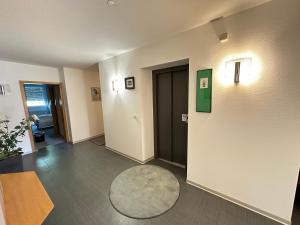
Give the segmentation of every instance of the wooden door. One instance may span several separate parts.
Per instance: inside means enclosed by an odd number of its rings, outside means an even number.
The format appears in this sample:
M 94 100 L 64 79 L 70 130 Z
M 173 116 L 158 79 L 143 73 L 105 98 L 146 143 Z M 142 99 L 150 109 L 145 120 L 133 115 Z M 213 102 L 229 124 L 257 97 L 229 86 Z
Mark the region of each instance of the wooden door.
M 57 119 L 59 127 L 58 133 L 66 140 L 67 139 L 66 135 L 65 124 L 64 117 L 64 113 L 63 109 L 62 100 L 61 89 L 59 85 L 55 85 L 54 88 L 55 106 L 57 117 Z
M 65 128 L 65 124 L 63 112 L 62 100 L 61 96 L 60 89 L 59 85 L 48 85 L 49 93 L 49 98 L 51 102 L 51 108 L 53 121 L 54 129 L 54 133 L 61 136 L 65 139 L 67 139 L 66 134 Z
M 47 85 L 49 95 L 49 99 L 51 103 L 50 106 L 51 104 L 51 111 L 53 123 L 54 132 L 57 136 L 59 133 L 59 127 L 57 111 L 56 109 L 55 102 L 54 86 L 52 85 Z

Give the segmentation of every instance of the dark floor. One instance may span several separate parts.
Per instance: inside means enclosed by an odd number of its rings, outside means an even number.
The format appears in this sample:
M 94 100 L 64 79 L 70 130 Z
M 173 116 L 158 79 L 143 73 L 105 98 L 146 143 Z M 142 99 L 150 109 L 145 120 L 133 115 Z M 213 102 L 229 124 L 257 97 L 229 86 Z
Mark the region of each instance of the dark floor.
M 185 183 L 185 173 L 184 169 L 178 168 L 159 161 L 150 162 L 159 165 L 168 169 L 176 175 L 181 185 L 181 191 L 180 196 L 175 206 L 169 211 L 161 216 L 152 219 L 140 220 L 128 218 L 120 214 L 112 207 L 108 196 L 111 183 L 116 176 L 127 168 L 138 165 L 137 163 L 121 156 L 91 142 L 88 141 L 74 145 L 64 143 L 47 147 L 34 154 L 24 156 L 23 162 L 24 170 L 35 170 L 38 174 L 55 205 L 55 208 L 45 222 L 44 225 L 133 225 L 153 225 L 157 224 L 164 225 L 278 225 L 278 223 L 201 190 Z
M 45 141 L 43 142 L 36 142 L 35 145 L 36 149 L 40 149 L 50 145 L 54 145 L 65 142 L 64 138 L 61 136 L 54 133 L 54 128 L 46 128 L 42 130 L 45 132 Z
M 97 137 L 90 140 L 91 142 L 97 145 L 101 146 L 105 145 L 105 136 L 103 135 L 98 137 Z

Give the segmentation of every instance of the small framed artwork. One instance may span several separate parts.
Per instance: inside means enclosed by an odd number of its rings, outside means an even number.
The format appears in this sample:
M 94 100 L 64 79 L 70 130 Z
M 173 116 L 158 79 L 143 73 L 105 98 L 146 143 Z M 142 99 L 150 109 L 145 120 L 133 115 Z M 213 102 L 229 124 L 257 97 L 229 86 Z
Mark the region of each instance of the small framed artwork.
M 91 93 L 92 101 L 101 101 L 101 92 L 99 87 L 91 87 Z
M 125 78 L 125 89 L 135 89 L 135 81 L 134 77 L 129 77 Z

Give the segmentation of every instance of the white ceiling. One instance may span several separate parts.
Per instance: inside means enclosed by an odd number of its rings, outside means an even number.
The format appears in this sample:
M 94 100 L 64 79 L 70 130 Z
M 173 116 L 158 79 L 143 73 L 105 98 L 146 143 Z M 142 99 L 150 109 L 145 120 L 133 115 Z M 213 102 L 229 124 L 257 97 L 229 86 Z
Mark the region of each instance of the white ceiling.
M 112 7 L 108 7 L 105 0 L 0 0 L 0 59 L 54 66 L 65 66 L 85 68 L 104 59 L 152 42 L 192 28 L 207 22 L 217 17 L 227 15 L 264 3 L 269 0 L 116 0 L 117 4 Z

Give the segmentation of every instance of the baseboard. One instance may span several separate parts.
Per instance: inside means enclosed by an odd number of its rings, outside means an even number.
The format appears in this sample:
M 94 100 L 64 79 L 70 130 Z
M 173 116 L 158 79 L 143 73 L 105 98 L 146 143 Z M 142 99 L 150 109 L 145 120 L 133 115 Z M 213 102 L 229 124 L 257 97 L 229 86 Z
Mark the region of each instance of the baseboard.
M 122 153 L 121 152 L 106 146 L 105 147 L 106 149 L 116 153 L 122 156 L 134 161 L 139 163 L 143 165 L 144 164 L 145 164 L 150 161 L 154 159 L 154 157 L 151 157 L 143 161 L 140 160 L 130 156 L 126 154 Z
M 104 132 L 103 134 L 96 135 L 88 138 L 81 139 L 76 141 L 73 141 L 70 143 L 75 144 L 80 143 L 86 141 L 88 141 L 95 138 L 99 137 L 104 136 Z
M 215 191 L 209 188 L 203 186 L 191 181 L 187 180 L 186 181 L 187 183 L 193 186 L 201 189 L 212 194 L 221 198 L 228 201 L 247 209 L 259 214 L 270 219 L 285 225 L 291 225 L 291 221 L 289 221 L 280 217 L 274 215 L 265 211 L 264 211 L 252 206 L 230 197 L 223 194 Z

